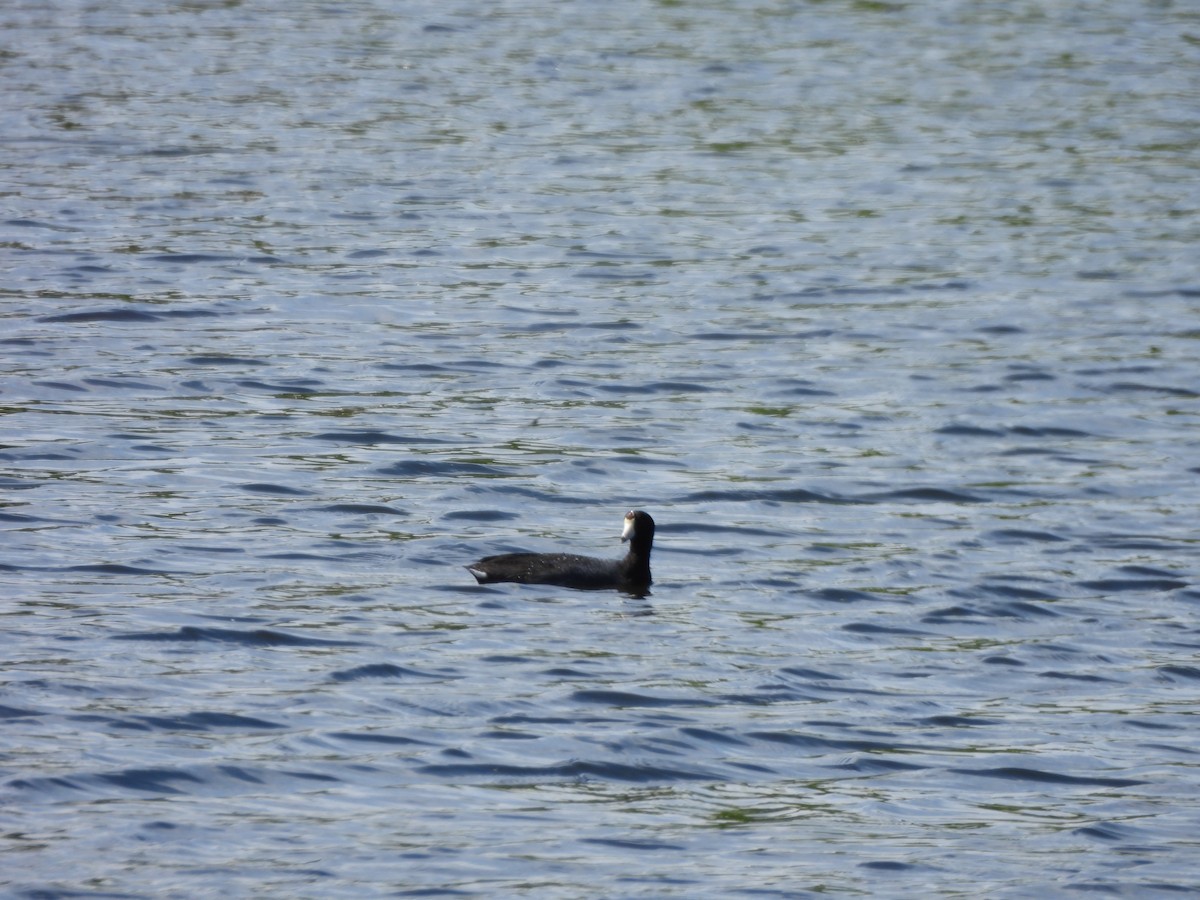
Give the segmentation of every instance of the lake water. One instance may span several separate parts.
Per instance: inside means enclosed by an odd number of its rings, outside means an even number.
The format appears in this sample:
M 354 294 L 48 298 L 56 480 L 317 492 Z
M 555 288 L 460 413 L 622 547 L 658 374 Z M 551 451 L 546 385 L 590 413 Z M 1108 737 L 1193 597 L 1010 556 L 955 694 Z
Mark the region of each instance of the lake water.
M 0 887 L 12 897 L 984 897 L 1175 896 L 1200 890 L 1200 452 L 1200 12 L 1186 2 L 540 2 L 115 2 L 15 0 L 0 10 L 0 313 L 0 611 Z M 473 582 L 464 563 L 519 547 L 617 557 L 622 514 L 644 507 L 659 523 L 650 597 Z

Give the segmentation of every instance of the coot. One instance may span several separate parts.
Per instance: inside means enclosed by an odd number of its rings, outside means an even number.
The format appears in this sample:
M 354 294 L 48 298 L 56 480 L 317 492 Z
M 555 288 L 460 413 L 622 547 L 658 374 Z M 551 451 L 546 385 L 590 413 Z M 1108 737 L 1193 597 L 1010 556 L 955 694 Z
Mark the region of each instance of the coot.
M 545 584 L 584 590 L 618 589 L 633 594 L 645 594 L 651 583 L 650 558 L 655 529 L 654 519 L 644 511 L 632 510 L 626 513 L 621 541 L 630 543 L 629 552 L 620 560 L 607 560 L 568 553 L 516 553 L 488 556 L 466 567 L 480 584 L 507 582 L 531 584 Z

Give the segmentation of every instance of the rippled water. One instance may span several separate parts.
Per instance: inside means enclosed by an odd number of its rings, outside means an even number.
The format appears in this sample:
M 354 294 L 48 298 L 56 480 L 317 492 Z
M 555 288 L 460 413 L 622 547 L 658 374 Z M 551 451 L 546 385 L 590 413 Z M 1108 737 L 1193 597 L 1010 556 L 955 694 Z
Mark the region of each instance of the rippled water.
M 17 3 L 0 12 L 3 268 L 0 470 L 5 635 L 0 693 L 0 884 L 13 896 L 1047 896 L 1173 896 L 1200 889 L 1200 637 L 1197 577 L 1200 245 L 1200 16 L 1186 3 L 563 2 L 294 4 L 283 12 L 245 3 Z M 616 557 L 623 512 L 645 507 L 660 523 L 650 597 L 474 583 L 462 565 L 490 552 L 557 548 Z

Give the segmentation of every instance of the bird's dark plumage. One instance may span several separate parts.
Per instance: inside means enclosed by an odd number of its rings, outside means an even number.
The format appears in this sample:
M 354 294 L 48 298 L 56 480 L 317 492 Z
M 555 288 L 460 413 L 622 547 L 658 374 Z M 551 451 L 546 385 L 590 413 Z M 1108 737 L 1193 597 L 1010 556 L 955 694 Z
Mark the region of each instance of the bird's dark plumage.
M 650 557 L 655 529 L 654 519 L 644 511 L 631 511 L 626 514 L 622 541 L 628 541 L 630 546 L 626 555 L 618 560 L 608 560 L 567 553 L 512 553 L 486 557 L 466 567 L 480 584 L 507 582 L 531 584 L 545 584 L 584 590 L 616 589 L 635 594 L 645 594 L 651 584 Z

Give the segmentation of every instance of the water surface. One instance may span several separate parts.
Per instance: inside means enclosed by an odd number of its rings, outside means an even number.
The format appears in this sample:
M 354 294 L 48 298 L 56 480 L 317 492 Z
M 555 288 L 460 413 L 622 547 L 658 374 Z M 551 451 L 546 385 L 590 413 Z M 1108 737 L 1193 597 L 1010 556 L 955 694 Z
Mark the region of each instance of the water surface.
M 963 896 L 1173 896 L 1198 889 L 1200 633 L 1196 624 L 1198 342 L 1197 16 L 1183 4 L 1110 1 L 1083 8 L 1029 3 L 410 3 L 358 0 L 270 11 L 246 3 L 9 4 L 0 15 L 3 331 L 0 337 L 0 572 L 6 628 L 0 694 L 0 883 L 13 896 Z M 491 552 L 558 549 L 615 557 L 623 512 L 636 505 L 659 521 L 650 597 L 474 583 L 462 565 Z

